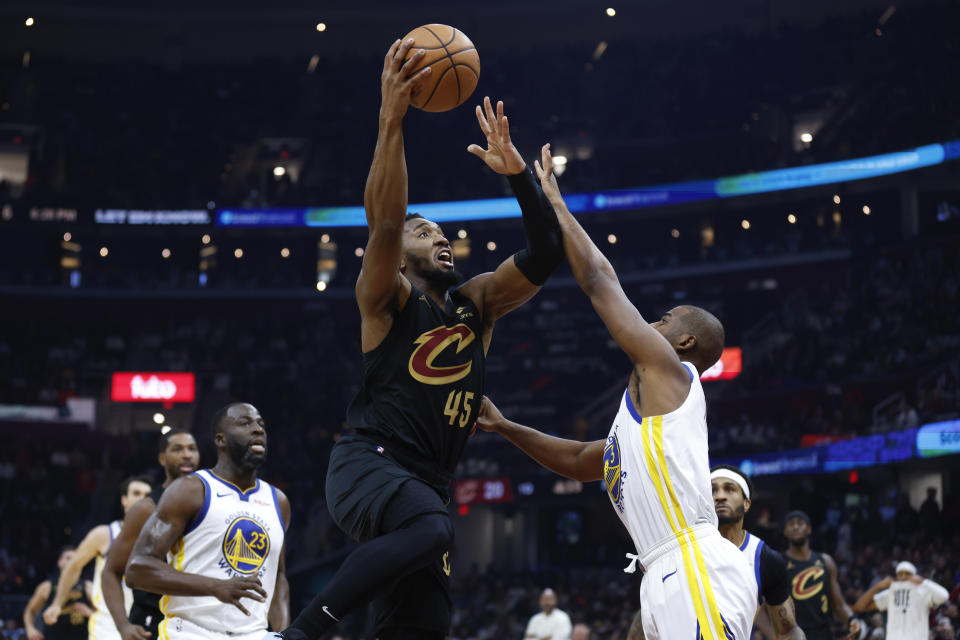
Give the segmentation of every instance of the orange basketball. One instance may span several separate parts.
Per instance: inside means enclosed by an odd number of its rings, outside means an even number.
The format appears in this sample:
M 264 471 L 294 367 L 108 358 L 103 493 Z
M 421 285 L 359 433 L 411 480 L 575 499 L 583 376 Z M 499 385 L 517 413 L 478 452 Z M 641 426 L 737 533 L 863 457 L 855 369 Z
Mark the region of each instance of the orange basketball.
M 413 37 L 414 42 L 408 53 L 408 59 L 420 48 L 426 53 L 413 73 L 429 66 L 433 67 L 430 76 L 424 79 L 414 91 L 412 105 L 427 112 L 441 112 L 451 110 L 466 101 L 477 87 L 480 70 L 479 57 L 475 46 L 463 32 L 450 26 L 441 24 L 427 24 L 414 29 L 404 37 L 403 41 Z

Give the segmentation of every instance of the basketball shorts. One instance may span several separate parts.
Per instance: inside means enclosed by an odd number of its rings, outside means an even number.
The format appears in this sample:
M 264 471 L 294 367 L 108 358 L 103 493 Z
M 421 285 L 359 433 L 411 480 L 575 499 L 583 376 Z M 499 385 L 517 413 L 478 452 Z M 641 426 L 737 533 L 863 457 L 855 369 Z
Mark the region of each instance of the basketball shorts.
M 109 612 L 97 610 L 90 616 L 88 623 L 88 636 L 89 640 L 121 640 L 121 637 L 117 629 Z
M 334 446 L 328 467 L 326 495 L 329 510 L 336 524 L 355 540 L 361 543 L 400 527 L 414 517 L 434 513 L 449 518 L 447 506 L 437 490 L 394 460 L 375 441 L 362 436 L 345 436 Z M 424 633 L 446 635 L 450 629 L 452 614 L 452 600 L 449 593 L 451 565 L 448 552 L 430 564 L 386 586 L 373 603 L 374 624 L 377 637 L 388 638 L 424 637 Z
M 196 625 L 179 617 L 166 618 L 160 623 L 158 633 L 157 640 L 262 640 L 267 633 L 267 628 L 250 633 L 240 634 L 232 633 L 228 630 L 210 630 Z
M 700 524 L 687 529 L 684 543 L 674 537 L 656 547 L 640 559 L 645 571 L 641 586 L 641 614 L 645 636 L 649 640 L 749 640 L 753 622 L 758 606 L 758 590 L 756 577 L 738 548 L 720 535 L 716 528 L 709 524 Z

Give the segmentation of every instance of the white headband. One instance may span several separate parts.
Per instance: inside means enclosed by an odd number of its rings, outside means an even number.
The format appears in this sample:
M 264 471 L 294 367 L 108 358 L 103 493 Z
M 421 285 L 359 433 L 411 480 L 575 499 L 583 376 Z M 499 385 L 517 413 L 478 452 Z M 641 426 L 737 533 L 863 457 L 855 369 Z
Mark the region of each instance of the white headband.
M 711 474 L 711 480 L 721 478 L 730 480 L 736 483 L 741 489 L 746 499 L 751 499 L 748 486 L 744 478 L 735 472 L 728 469 L 721 468 L 714 470 Z
M 916 567 L 911 563 L 907 561 L 901 561 L 896 567 L 896 572 L 898 573 L 902 571 L 908 572 L 915 575 L 917 572 Z

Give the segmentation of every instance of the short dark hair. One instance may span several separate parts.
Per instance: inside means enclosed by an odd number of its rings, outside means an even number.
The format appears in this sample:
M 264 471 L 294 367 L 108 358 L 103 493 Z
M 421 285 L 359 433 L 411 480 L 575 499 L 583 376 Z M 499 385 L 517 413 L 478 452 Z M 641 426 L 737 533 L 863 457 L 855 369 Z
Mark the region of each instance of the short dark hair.
M 145 475 L 134 475 L 136 476 L 131 476 L 124 479 L 120 486 L 121 492 L 121 496 L 126 496 L 130 486 L 133 482 L 140 482 L 148 485 L 152 489 L 154 484 L 153 480 L 149 477 Z
M 165 453 L 169 445 L 170 438 L 179 434 L 193 435 L 190 431 L 180 428 L 174 428 L 160 436 L 158 443 L 158 453 Z
M 717 465 L 711 468 L 711 475 L 715 470 L 723 469 L 731 471 L 742 477 L 747 485 L 749 491 L 750 497 L 744 496 L 745 498 L 750 499 L 755 495 L 754 488 L 751 480 L 740 468 L 733 465 Z
M 415 219 L 424 219 L 424 218 L 421 214 L 417 213 L 407 213 L 405 217 L 405 222 Z
M 211 420 L 211 435 L 215 435 L 222 431 L 222 424 L 228 413 L 231 408 L 238 405 L 245 404 L 245 402 L 235 401 L 225 405 L 215 412 Z
M 691 305 L 682 305 L 678 307 L 686 311 L 677 320 L 684 329 L 696 337 L 695 357 L 691 358 L 701 374 L 708 369 L 720 359 L 723 351 L 725 340 L 725 332 L 722 324 L 716 316 L 703 308 Z

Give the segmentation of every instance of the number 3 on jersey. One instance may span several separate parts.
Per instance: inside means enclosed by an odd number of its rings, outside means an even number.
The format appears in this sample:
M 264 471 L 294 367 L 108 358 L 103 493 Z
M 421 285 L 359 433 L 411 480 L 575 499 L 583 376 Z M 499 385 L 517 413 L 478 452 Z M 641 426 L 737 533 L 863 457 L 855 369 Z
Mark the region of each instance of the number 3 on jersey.
M 457 426 L 462 429 L 466 427 L 469 423 L 472 412 L 472 405 L 471 403 L 475 396 L 474 392 L 466 392 L 455 390 L 451 390 L 447 399 L 444 414 L 449 416 L 449 422 L 450 426 Z M 462 411 L 461 408 L 461 400 L 462 402 Z

